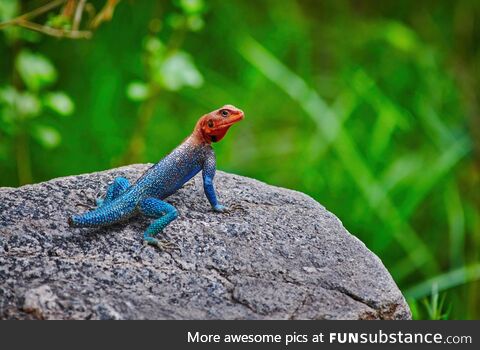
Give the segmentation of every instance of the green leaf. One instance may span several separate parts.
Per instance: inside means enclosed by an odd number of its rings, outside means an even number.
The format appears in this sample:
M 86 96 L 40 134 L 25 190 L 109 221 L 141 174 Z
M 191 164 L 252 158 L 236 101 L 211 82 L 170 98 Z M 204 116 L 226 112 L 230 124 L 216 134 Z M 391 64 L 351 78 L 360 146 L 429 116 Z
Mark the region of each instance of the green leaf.
M 12 85 L 7 85 L 7 86 L 0 88 L 0 102 L 5 104 L 14 105 L 16 97 L 18 93 Z
M 46 95 L 44 101 L 45 105 L 60 115 L 67 116 L 71 115 L 74 111 L 75 107 L 74 103 L 66 93 L 62 92 L 51 92 Z
M 205 8 L 205 4 L 203 0 L 177 0 L 177 4 L 185 13 L 190 14 L 197 14 L 203 12 Z
M 196 15 L 192 15 L 187 18 L 187 22 L 188 28 L 192 31 L 200 31 L 204 26 L 204 21 L 201 16 Z
M 15 102 L 16 110 L 19 115 L 27 118 L 31 118 L 36 117 L 41 113 L 42 107 L 40 102 L 37 96 L 32 93 L 28 92 L 18 94 Z
M 13 18 L 17 15 L 18 11 L 18 1 L 16 0 L 0 0 L 0 22 L 3 22 L 9 20 Z
M 179 52 L 170 56 L 164 61 L 158 74 L 154 78 L 166 89 L 172 91 L 177 91 L 185 86 L 197 88 L 203 84 L 203 78 L 201 74 L 197 69 L 190 56 L 183 52 Z
M 19 9 L 19 1 L 15 0 L 0 0 L 0 22 L 8 21 L 14 18 L 18 15 Z M 8 26 L 0 30 L 5 33 L 5 36 L 9 44 L 13 43 L 20 35 L 23 29 L 16 26 Z
M 68 30 L 71 29 L 71 19 L 68 17 L 64 15 L 56 15 L 54 16 L 50 16 L 46 23 L 46 25 L 54 28 L 60 28 Z
M 37 91 L 44 87 L 54 83 L 57 77 L 57 73 L 51 62 L 44 56 L 40 54 L 33 53 L 27 50 L 23 50 L 18 56 L 16 60 L 16 67 L 22 79 L 28 88 L 33 91 Z
M 43 125 L 36 125 L 32 130 L 32 135 L 44 148 L 48 149 L 52 149 L 56 147 L 60 144 L 61 140 L 61 136 L 59 132 L 54 128 L 49 126 Z
M 399 22 L 391 21 L 392 22 L 387 22 L 380 32 L 390 44 L 400 50 L 408 52 L 412 52 L 418 47 L 417 38 L 414 32 L 408 27 L 404 25 Z
M 19 92 L 12 86 L 7 86 L 4 88 L 0 89 L 0 101 L 5 107 L 3 113 L 9 117 L 6 118 L 12 120 L 19 118 L 32 118 L 37 116 L 41 113 L 42 107 L 40 102 L 38 98 L 35 94 L 28 92 Z
M 168 15 L 166 20 L 169 26 L 170 26 L 175 29 L 179 29 L 183 27 L 184 27 L 186 20 L 186 16 L 182 14 L 174 13 Z
M 148 86 L 144 83 L 140 81 L 133 81 L 128 85 L 127 90 L 127 96 L 133 101 L 142 101 L 149 97 L 149 90 Z
M 163 54 L 165 50 L 165 46 L 157 37 L 153 36 L 148 36 L 150 37 L 147 37 L 144 43 L 144 47 L 147 52 L 153 55 L 158 56 L 162 55 Z

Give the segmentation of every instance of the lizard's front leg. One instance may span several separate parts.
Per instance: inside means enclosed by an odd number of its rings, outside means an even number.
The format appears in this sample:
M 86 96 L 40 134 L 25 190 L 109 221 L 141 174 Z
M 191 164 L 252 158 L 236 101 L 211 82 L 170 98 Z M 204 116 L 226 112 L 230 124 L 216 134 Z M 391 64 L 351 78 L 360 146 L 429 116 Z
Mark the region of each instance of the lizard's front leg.
M 213 182 L 216 170 L 216 157 L 212 149 L 207 155 L 204 162 L 202 174 L 203 176 L 204 191 L 207 198 L 213 209 L 218 212 L 224 212 L 228 210 L 218 202 Z
M 155 238 L 155 236 L 162 232 L 167 225 L 178 217 L 178 212 L 172 205 L 155 198 L 148 198 L 143 200 L 139 204 L 139 210 L 145 215 L 149 217 L 156 218 L 150 225 L 144 233 L 144 242 L 148 244 L 156 246 L 162 249 L 168 249 L 174 246 L 171 242 L 165 241 L 161 241 Z

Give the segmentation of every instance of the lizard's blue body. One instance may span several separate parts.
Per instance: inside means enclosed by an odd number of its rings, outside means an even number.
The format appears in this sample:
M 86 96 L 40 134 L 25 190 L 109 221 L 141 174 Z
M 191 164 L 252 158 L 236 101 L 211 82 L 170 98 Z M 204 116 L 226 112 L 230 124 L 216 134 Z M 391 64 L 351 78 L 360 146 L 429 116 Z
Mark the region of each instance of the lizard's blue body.
M 217 200 L 213 183 L 216 167 L 215 155 L 211 143 L 218 141 L 224 136 L 230 126 L 243 118 L 243 112 L 232 106 L 227 105 L 200 118 L 191 136 L 164 158 L 142 175 L 132 186 L 126 178 L 116 178 L 113 184 L 108 187 L 105 199 L 96 201 L 99 205 L 95 210 L 79 215 L 74 215 L 69 218 L 69 225 L 76 227 L 97 227 L 110 225 L 128 218 L 138 212 L 155 219 L 144 233 L 144 242 L 162 247 L 162 243 L 154 237 L 178 216 L 177 210 L 171 205 L 162 200 L 174 193 L 195 175 L 202 170 L 205 195 L 215 211 L 223 212 L 225 209 Z

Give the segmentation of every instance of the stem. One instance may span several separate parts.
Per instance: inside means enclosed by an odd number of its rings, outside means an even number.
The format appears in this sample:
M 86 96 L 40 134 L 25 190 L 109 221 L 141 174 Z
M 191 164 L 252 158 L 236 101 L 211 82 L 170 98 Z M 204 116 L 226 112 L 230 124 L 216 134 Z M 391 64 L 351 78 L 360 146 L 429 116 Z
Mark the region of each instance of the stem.
M 168 41 L 166 50 L 167 52 L 167 56 L 171 53 L 175 52 L 176 51 L 180 48 L 184 41 L 187 33 L 187 29 L 186 24 L 184 24 L 172 33 L 172 34 L 169 41 Z
M 55 0 L 44 5 L 29 12 L 12 19 L 4 22 L 0 24 L 0 29 L 11 25 L 17 24 L 22 21 L 37 17 L 39 15 L 49 11 L 50 10 L 61 5 L 67 1 L 65 0 Z
M 70 19 L 73 15 L 76 7 L 76 1 L 78 0 L 68 0 L 62 10 L 62 15 Z
M 52 9 L 61 5 L 67 1 L 65 0 L 57 0 L 48 3 L 32 11 L 2 23 L 0 23 L 0 29 L 12 25 L 16 25 L 48 35 L 60 38 L 81 39 L 89 39 L 92 34 L 90 31 L 80 31 L 78 30 L 86 0 L 80 0 L 75 12 L 75 16 L 72 31 L 54 28 L 29 21 L 30 20 Z M 67 5 L 72 3 L 70 1 Z
M 14 112 L 18 121 L 18 133 L 15 134 L 13 141 L 14 154 L 17 172 L 18 184 L 21 185 L 32 182 L 33 178 L 32 174 L 28 136 L 26 128 L 27 126 L 16 110 Z M 22 90 L 23 85 L 20 77 L 14 66 L 12 72 L 12 83 L 15 89 L 18 91 Z M 11 52 L 12 54 L 12 60 L 14 63 L 22 48 L 22 41 L 16 40 L 13 43 Z M 20 12 L 22 9 L 22 3 L 20 3 Z
M 86 0 L 80 0 L 78 4 L 75 12 L 73 24 L 72 29 L 74 31 L 78 31 L 82 16 Z
M 22 130 L 18 133 L 15 139 L 15 154 L 16 158 L 18 179 L 19 185 L 27 184 L 32 182 L 33 177 L 32 176 L 30 154 L 28 136 L 23 125 Z
M 90 25 L 90 28 L 96 28 L 102 23 L 106 21 L 110 21 L 113 16 L 115 9 L 115 8 L 118 4 L 120 0 L 107 0 L 107 1 L 104 6 L 99 13 L 95 16 Z
M 60 38 L 81 39 L 87 39 L 91 38 L 92 33 L 88 31 L 78 31 L 74 30 L 68 31 L 66 30 L 53 28 L 48 26 L 42 25 L 35 23 L 22 20 L 17 23 L 17 25 L 24 27 L 28 29 L 40 32 L 44 34 Z

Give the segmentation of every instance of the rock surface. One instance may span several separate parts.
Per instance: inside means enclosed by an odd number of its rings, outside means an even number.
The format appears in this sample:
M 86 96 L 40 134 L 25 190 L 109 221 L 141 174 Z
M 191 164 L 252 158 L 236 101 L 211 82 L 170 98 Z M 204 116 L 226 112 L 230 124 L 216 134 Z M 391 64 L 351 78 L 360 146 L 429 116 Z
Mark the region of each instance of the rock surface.
M 271 186 L 249 178 L 218 172 L 215 181 L 220 199 L 232 211 L 222 214 L 212 212 L 203 194 L 201 180 L 198 176 L 167 200 L 178 208 L 180 215 L 164 232 L 168 239 L 178 244 L 179 250 L 164 252 L 142 245 L 142 233 L 150 220 L 139 216 L 124 223 L 101 229 L 73 229 L 68 227 L 66 219 L 71 213 L 84 211 L 78 204 L 87 204 L 117 176 L 124 176 L 135 181 L 149 165 L 134 165 L 103 172 L 62 178 L 19 188 L 0 188 L 0 319 L 329 319 L 410 319 L 410 311 L 402 295 L 380 260 L 360 241 L 345 230 L 339 220 L 322 206 L 302 193 Z

